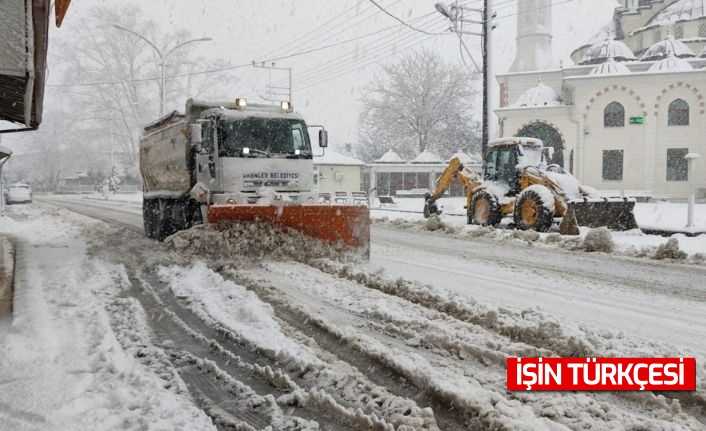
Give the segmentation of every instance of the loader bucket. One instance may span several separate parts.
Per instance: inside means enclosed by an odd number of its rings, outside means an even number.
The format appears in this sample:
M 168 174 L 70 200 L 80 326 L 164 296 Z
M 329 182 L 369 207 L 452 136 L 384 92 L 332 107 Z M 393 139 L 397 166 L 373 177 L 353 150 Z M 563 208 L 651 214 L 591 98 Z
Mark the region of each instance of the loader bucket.
M 209 205 L 207 214 L 209 223 L 216 223 L 224 221 L 263 221 L 297 230 L 307 235 L 333 242 L 341 242 L 346 245 L 360 250 L 364 255 L 369 256 L 370 238 L 370 215 L 368 207 L 355 205 L 306 205 L 297 204 L 293 205 Z
M 594 227 L 606 227 L 612 230 L 629 230 L 638 228 L 633 212 L 635 201 L 627 198 L 595 198 L 572 201 L 567 204 L 567 210 L 560 225 L 560 230 L 561 234 L 578 235 L 578 226 Z

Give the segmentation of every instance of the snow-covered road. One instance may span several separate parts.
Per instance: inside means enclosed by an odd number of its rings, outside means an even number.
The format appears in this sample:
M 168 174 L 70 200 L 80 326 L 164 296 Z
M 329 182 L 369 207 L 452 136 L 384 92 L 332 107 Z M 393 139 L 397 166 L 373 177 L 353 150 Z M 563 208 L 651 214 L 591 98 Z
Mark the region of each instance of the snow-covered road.
M 282 262 L 265 258 L 254 265 L 241 265 L 220 254 L 239 244 L 215 231 L 189 234 L 174 243 L 159 244 L 143 238 L 141 211 L 139 205 L 72 198 L 45 197 L 38 200 L 107 222 L 105 232 L 91 231 L 91 254 L 122 266 L 130 288 L 129 298 L 116 300 L 120 307 L 119 328 L 137 319 L 149 326 L 155 350 L 171 355 L 180 376 L 210 418 L 239 418 L 253 425 L 295 420 L 301 423 L 318 423 L 321 429 L 378 429 L 370 423 L 380 418 L 380 426 L 396 425 L 397 429 L 702 429 L 706 425 L 704 388 L 706 272 L 703 265 L 671 263 L 531 245 L 523 241 L 464 237 L 435 232 L 400 230 L 384 225 L 373 225 L 371 261 L 348 264 L 319 258 Z M 674 394 L 667 398 L 651 393 L 517 393 L 505 391 L 504 361 L 509 356 L 697 356 L 699 391 L 695 394 Z M 268 393 L 278 399 L 252 418 L 241 416 L 243 405 Z M 218 375 L 228 386 L 206 382 L 201 370 Z M 216 400 L 229 394 L 240 394 L 235 405 Z
M 389 275 L 427 283 L 439 289 L 451 291 L 483 303 L 501 306 L 538 309 L 550 315 L 566 319 L 575 323 L 623 333 L 627 337 L 638 337 L 646 341 L 672 344 L 688 352 L 706 358 L 706 267 L 625 257 L 599 253 L 574 252 L 556 248 L 535 247 L 516 241 L 510 243 L 481 239 L 460 239 L 430 232 L 411 232 L 374 225 L 372 232 L 371 259 L 367 269 L 374 272 L 382 270 Z M 141 208 L 114 202 L 53 198 L 46 201 L 92 216 L 142 229 Z
M 675 264 L 627 258 L 604 254 L 593 254 L 532 246 L 519 243 L 501 243 L 479 239 L 460 240 L 446 235 L 421 232 L 408 232 L 375 226 L 372 231 L 371 270 L 382 269 L 390 275 L 421 281 L 442 289 L 452 290 L 464 296 L 495 305 L 539 309 L 551 315 L 599 328 L 623 332 L 628 337 L 637 336 L 646 340 L 677 344 L 687 351 L 706 357 L 706 268 L 702 266 Z

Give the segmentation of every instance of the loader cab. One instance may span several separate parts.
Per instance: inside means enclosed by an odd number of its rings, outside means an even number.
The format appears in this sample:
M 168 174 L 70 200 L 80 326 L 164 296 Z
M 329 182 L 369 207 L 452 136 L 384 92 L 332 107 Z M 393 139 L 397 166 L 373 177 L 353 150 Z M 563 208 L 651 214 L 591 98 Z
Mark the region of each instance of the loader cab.
M 502 146 L 489 147 L 485 155 L 483 167 L 483 180 L 496 182 L 505 184 L 509 186 L 510 192 L 512 194 L 516 193 L 519 189 L 518 174 L 517 167 L 519 160 L 518 145 L 500 145 Z

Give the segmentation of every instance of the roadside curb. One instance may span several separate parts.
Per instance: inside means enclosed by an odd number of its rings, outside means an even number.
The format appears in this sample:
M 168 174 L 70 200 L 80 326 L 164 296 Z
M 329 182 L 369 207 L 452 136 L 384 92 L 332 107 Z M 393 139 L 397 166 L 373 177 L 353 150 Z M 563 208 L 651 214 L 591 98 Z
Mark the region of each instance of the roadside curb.
M 663 229 L 647 227 L 641 227 L 642 232 L 646 234 L 652 235 L 656 235 L 666 237 L 670 237 L 676 234 L 681 234 L 687 237 L 697 237 L 706 234 L 706 230 L 693 230 Z
M 14 282 L 15 248 L 10 239 L 4 236 L 0 236 L 0 317 L 12 311 L 12 305 Z

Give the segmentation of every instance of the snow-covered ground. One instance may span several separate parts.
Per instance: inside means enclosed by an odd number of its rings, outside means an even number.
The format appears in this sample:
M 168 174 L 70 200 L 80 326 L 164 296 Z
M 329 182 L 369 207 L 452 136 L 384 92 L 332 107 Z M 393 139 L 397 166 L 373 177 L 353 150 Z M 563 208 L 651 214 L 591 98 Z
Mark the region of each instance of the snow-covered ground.
M 123 349 L 111 325 L 105 306 L 121 293 L 120 273 L 113 265 L 93 259 L 88 254 L 83 229 L 95 229 L 99 223 L 64 211 L 39 209 L 35 206 L 19 205 L 6 208 L 7 216 L 0 218 L 0 232 L 11 236 L 16 243 L 15 295 L 12 315 L 0 318 L 0 430 L 73 429 L 111 430 L 116 429 L 214 429 L 211 420 L 201 410 L 195 407 L 188 394 L 180 394 L 165 388 L 165 383 Z
M 261 256 L 238 256 L 239 250 L 251 251 L 259 239 L 257 231 L 235 236 L 225 229 L 205 226 L 162 244 L 144 239 L 138 206 L 86 200 L 58 199 L 53 202 L 107 221 L 97 222 L 42 203 L 12 210 L 14 220 L 4 226 L 38 245 L 35 285 L 21 284 L 36 297 L 50 299 L 37 315 L 51 315 L 53 331 L 64 328 L 66 313 L 81 327 L 99 322 L 113 349 L 99 357 L 101 361 L 120 354 L 141 377 L 157 383 L 135 398 L 136 404 L 159 389 L 176 403 L 186 403 L 182 416 L 195 412 L 189 429 L 207 429 L 210 419 L 224 420 L 241 411 L 252 429 L 315 429 L 414 429 L 447 430 L 476 429 L 704 429 L 706 345 L 703 338 L 706 273 L 703 267 L 546 247 L 521 238 L 460 237 L 385 224 L 373 225 L 371 262 L 341 262 L 320 257 L 339 255 L 309 243 L 297 253 L 266 252 Z M 505 359 L 514 356 L 696 356 L 698 390 L 695 394 L 615 393 L 518 393 L 505 391 Z M 100 367 L 92 367 L 82 377 L 110 384 L 100 387 L 108 393 L 123 386 L 119 373 L 104 377 Z M 78 358 L 89 343 L 83 329 L 75 331 L 74 345 L 65 335 L 51 338 L 59 350 L 78 345 Z M 84 426 L 81 415 L 73 415 L 56 422 L 52 415 L 46 423 Z M 24 374 L 9 386 L 35 387 L 31 376 Z M 0 394 L 0 414 L 19 405 Z M 56 373 L 73 388 L 73 373 Z M 107 424 L 123 412 L 105 410 Z M 21 366 L 23 353 L 7 366 Z M 53 286 L 50 293 L 32 286 Z M 170 417 L 162 428 L 175 428 Z M 33 349 L 33 340 L 21 337 Z M 164 403 L 151 409 L 169 409 Z
M 637 203 L 634 212 L 638 225 L 644 228 L 670 230 L 682 230 L 686 226 L 687 216 L 687 205 L 663 202 Z M 640 255 L 644 249 L 655 249 L 661 245 L 665 245 L 670 238 L 658 235 L 645 234 L 638 231 L 628 231 L 624 232 L 612 232 L 612 238 L 618 252 L 631 255 Z M 383 208 L 375 204 L 371 210 L 372 218 L 385 218 L 391 220 L 403 220 L 415 222 L 420 222 L 424 220 L 422 213 L 424 198 L 401 198 L 395 200 L 396 205 Z M 475 231 L 482 228 L 466 224 L 465 198 L 443 198 L 438 201 L 440 207 L 443 211 L 441 218 L 443 222 L 456 227 L 465 231 Z M 679 242 L 680 249 L 690 255 L 706 254 L 706 234 L 690 237 L 678 233 L 671 236 Z M 695 228 L 697 232 L 706 231 L 706 204 L 697 204 L 695 210 Z M 582 227 L 581 236 L 583 239 L 589 230 Z M 498 236 L 505 237 L 512 235 L 512 233 L 498 233 Z M 540 238 L 544 241 L 549 234 L 540 234 Z M 503 223 L 509 223 L 510 219 L 505 219 Z

